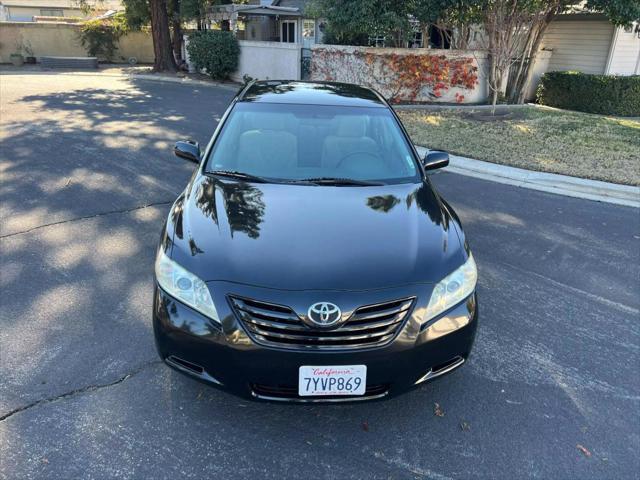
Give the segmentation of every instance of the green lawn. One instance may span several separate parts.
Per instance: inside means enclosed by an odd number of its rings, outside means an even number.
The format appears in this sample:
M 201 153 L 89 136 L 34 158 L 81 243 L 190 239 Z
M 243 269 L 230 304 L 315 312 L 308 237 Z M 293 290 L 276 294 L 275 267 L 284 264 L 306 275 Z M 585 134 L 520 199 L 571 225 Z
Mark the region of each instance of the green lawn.
M 623 184 L 640 185 L 640 118 L 629 119 L 571 112 L 532 107 L 514 111 L 515 118 L 495 121 L 482 121 L 469 116 L 467 111 L 397 110 L 414 143 L 434 149 L 441 149 L 459 155 L 491 162 L 535 170 L 601 180 Z

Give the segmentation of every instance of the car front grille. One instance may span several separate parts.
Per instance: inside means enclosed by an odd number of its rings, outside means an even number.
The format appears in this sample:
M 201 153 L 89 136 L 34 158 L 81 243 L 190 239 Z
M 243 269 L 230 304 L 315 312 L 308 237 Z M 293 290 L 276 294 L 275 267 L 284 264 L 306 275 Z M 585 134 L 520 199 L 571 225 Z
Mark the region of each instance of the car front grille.
M 231 297 L 233 307 L 246 330 L 253 340 L 262 345 L 293 349 L 309 349 L 332 350 L 378 347 L 391 342 L 405 322 L 415 298 L 406 298 L 357 308 L 346 322 L 334 330 L 315 329 L 307 326 L 290 307 L 239 297 Z

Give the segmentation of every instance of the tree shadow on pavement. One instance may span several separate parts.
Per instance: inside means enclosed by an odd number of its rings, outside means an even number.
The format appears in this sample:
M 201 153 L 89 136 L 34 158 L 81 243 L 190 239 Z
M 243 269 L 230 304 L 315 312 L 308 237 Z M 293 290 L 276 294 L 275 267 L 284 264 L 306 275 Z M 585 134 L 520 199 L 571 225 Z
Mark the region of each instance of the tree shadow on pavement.
M 105 383 L 127 372 L 133 366 L 156 358 L 150 328 L 151 282 L 155 246 L 169 206 L 186 184 L 194 165 L 174 157 L 170 146 L 178 139 L 193 138 L 206 143 L 233 93 L 207 88 L 201 90 L 141 81 L 119 82 L 114 88 L 83 88 L 63 91 L 43 85 L 40 94 L 17 86 L 3 95 L 2 142 L 0 165 L 3 180 L 0 186 L 1 314 L 0 413 L 90 384 Z

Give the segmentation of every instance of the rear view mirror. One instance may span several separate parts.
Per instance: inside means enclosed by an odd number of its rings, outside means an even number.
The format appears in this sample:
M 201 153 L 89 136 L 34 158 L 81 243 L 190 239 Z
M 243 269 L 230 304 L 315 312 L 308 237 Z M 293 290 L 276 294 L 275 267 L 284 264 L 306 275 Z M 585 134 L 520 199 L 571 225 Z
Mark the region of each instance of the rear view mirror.
M 176 142 L 174 149 L 174 154 L 179 157 L 183 158 L 196 163 L 200 163 L 200 157 L 201 157 L 199 144 L 197 142 L 190 140 L 185 141 L 180 141 Z
M 425 156 L 423 163 L 425 170 L 433 170 L 445 167 L 449 164 L 449 155 L 447 152 L 434 150 L 435 151 L 429 151 Z

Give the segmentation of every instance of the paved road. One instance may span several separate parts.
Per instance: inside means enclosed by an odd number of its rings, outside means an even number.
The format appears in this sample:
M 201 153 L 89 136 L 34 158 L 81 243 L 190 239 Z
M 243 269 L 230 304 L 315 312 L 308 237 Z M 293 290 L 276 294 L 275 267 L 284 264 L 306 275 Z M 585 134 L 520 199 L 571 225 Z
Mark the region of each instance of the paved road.
M 467 366 L 452 375 L 399 398 L 379 403 L 334 406 L 289 406 L 246 402 L 180 376 L 158 362 L 153 344 L 150 320 L 153 250 L 168 206 L 189 179 L 191 166 L 169 154 L 174 139 L 193 138 L 205 143 L 232 93 L 228 90 L 99 77 L 52 75 L 3 75 L 0 79 L 2 134 L 0 201 L 0 478 L 329 478 L 432 479 L 467 478 L 631 478 L 640 472 L 640 352 L 640 211 L 546 194 L 445 173 L 433 179 L 461 216 L 480 268 L 481 321 L 475 351 Z M 443 417 L 433 415 L 436 401 L 444 411 Z

